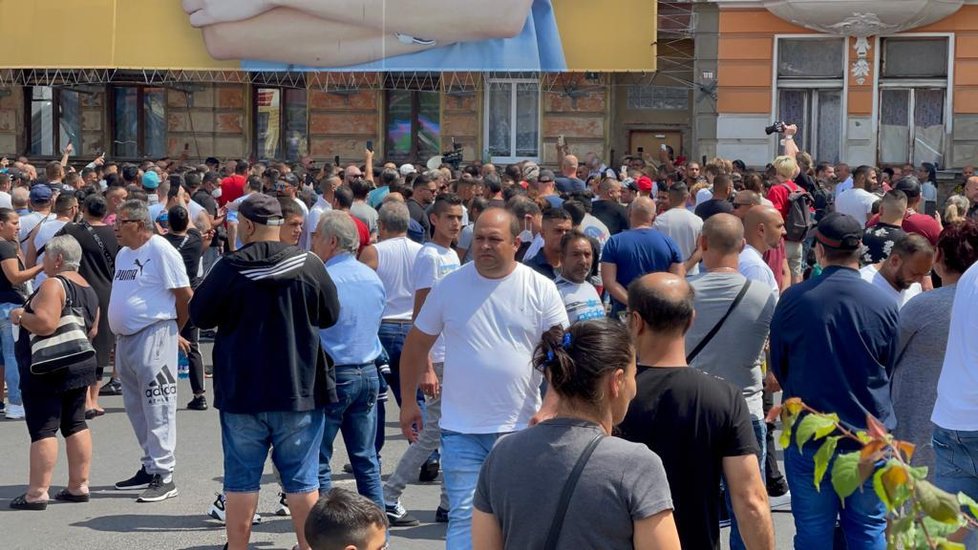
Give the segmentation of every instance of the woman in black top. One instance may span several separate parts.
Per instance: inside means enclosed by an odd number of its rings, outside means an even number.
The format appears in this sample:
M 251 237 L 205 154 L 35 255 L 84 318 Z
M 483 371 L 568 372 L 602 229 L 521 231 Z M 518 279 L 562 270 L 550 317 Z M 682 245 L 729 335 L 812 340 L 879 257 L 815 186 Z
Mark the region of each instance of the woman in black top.
M 107 311 L 114 272 L 114 260 L 119 248 L 113 228 L 102 221 L 107 212 L 107 203 L 98 191 L 91 189 L 85 198 L 80 198 L 82 218 L 82 222 L 66 224 L 57 235 L 69 235 L 75 238 L 81 248 L 81 261 L 78 272 L 90 285 L 98 297 L 100 310 Z M 111 355 L 114 344 L 114 337 L 109 327 L 107 315 L 102 315 L 99 320 L 98 332 L 93 343 L 97 360 L 96 379 L 90 387 L 86 407 L 86 418 L 104 415 L 104 410 L 98 405 L 99 385 L 105 367 L 111 364 Z
M 2 351 L 4 367 L 0 367 L 0 376 L 6 383 L 10 403 L 6 406 L 5 414 L 8 419 L 24 419 L 24 409 L 22 403 L 20 387 L 20 378 L 15 355 L 13 334 L 10 322 L 10 312 L 23 304 L 25 297 L 29 294 L 27 283 L 42 271 L 42 266 L 25 269 L 23 253 L 18 243 L 19 229 L 19 215 L 11 209 L 0 208 L 0 344 Z M 0 383 L 0 398 L 4 392 Z
M 46 246 L 43 268 L 48 277 L 22 308 L 16 308 L 10 314 L 10 321 L 21 326 L 17 349 L 28 431 L 31 437 L 29 487 L 27 493 L 11 501 L 10 508 L 26 510 L 45 510 L 49 497 L 48 492 L 58 449 L 56 434 L 59 428 L 66 440 L 69 476 L 68 487 L 55 495 L 54 499 L 69 502 L 87 502 L 89 498 L 89 471 L 92 447 L 91 437 L 85 419 L 85 406 L 88 387 L 95 379 L 96 361 L 94 355 L 88 355 L 58 370 L 44 374 L 32 374 L 31 369 L 32 359 L 31 336 L 52 336 L 59 328 L 63 310 L 67 302 L 81 309 L 86 334 L 91 340 L 98 329 L 99 308 L 98 295 L 78 272 L 82 249 L 72 236 L 58 236 L 51 239 Z

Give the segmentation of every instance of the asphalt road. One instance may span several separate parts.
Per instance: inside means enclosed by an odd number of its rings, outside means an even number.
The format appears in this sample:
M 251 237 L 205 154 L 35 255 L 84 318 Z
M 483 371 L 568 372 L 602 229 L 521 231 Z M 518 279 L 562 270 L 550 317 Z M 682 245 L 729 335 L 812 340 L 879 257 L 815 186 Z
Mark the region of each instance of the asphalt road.
M 86 504 L 52 502 L 45 512 L 13 511 L 7 506 L 10 500 L 25 492 L 28 476 L 28 453 L 30 441 L 23 421 L 0 420 L 0 548 L 5 550 L 36 549 L 89 549 L 112 550 L 154 549 L 220 549 L 226 540 L 222 525 L 206 515 L 212 501 L 221 488 L 222 460 L 218 415 L 215 409 L 201 412 L 186 410 L 185 405 L 192 397 L 187 380 L 180 380 L 179 391 L 177 467 L 174 479 L 180 491 L 180 496 L 160 503 L 135 503 L 138 492 L 117 492 L 112 486 L 116 481 L 127 478 L 138 469 L 140 452 L 123 409 L 121 397 L 100 398 L 108 414 L 91 422 L 94 444 L 91 483 L 92 501 Z M 402 504 L 423 522 L 418 527 L 392 529 L 391 548 L 395 550 L 444 548 L 445 525 L 433 522 L 439 495 L 437 483 L 410 485 L 402 498 Z M 273 516 L 277 503 L 277 488 L 269 461 L 263 479 L 259 509 L 264 521 L 253 529 L 252 549 L 290 549 L 295 542 L 290 518 Z M 385 478 L 391 473 L 407 445 L 396 423 L 396 406 L 391 400 L 388 410 L 387 438 L 383 455 L 383 471 Z M 786 507 L 774 515 L 779 548 L 790 548 L 793 530 L 790 513 Z M 356 490 L 352 476 L 338 472 L 346 460 L 345 448 L 338 437 L 333 465 L 337 484 Z M 63 440 L 51 492 L 52 497 L 68 481 Z M 205 344 L 205 360 L 209 359 L 210 346 Z

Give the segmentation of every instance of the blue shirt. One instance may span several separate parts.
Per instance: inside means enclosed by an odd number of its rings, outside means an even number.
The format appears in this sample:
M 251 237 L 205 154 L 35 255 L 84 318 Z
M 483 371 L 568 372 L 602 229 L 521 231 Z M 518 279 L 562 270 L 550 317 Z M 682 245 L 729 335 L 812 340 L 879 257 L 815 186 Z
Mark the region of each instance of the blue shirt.
M 831 265 L 825 268 L 822 275 L 791 287 L 782 295 L 772 319 L 770 337 L 771 369 L 784 391 L 784 399 L 797 396 L 814 409 L 827 413 L 836 412 L 845 424 L 860 429 L 866 428 L 866 413 L 871 414 L 891 430 L 896 424 L 890 395 L 889 370 L 897 352 L 899 315 L 897 305 L 883 290 L 862 280 L 858 270 Z
M 834 196 L 837 198 L 845 191 L 853 187 L 853 180 L 851 176 L 842 182 L 838 183 L 834 191 Z
M 510 38 L 461 42 L 413 53 L 394 56 L 363 64 L 328 69 L 335 71 L 527 71 L 562 72 L 567 70 L 562 44 L 551 0 L 534 0 L 530 12 L 520 34 Z M 321 70 L 316 68 L 258 61 L 242 61 L 241 68 L 251 71 L 276 71 Z
M 668 236 L 653 228 L 639 228 L 626 231 L 612 236 L 605 244 L 602 251 L 601 262 L 617 265 L 616 281 L 626 288 L 633 280 L 650 273 L 668 271 L 673 264 L 683 263 L 683 257 L 676 243 Z M 620 307 L 626 306 L 615 301 L 613 302 Z
M 386 303 L 386 295 L 382 281 L 374 271 L 354 258 L 351 254 L 345 253 L 332 258 L 325 263 L 326 270 L 336 286 L 340 310 L 336 324 L 327 329 L 320 330 L 320 338 L 324 349 L 336 365 L 353 365 L 371 363 L 382 353 L 382 347 L 378 335 L 381 319 Z

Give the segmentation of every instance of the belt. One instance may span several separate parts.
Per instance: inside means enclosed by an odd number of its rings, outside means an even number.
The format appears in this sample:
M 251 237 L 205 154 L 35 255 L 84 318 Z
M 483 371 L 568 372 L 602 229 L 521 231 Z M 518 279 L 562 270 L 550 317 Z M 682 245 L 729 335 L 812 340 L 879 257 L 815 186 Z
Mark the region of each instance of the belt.
M 362 363 L 356 364 L 345 364 L 335 365 L 334 368 L 356 368 L 371 367 L 375 365 L 374 360 L 369 362 Z
M 382 319 L 382 323 L 397 324 L 413 324 L 413 320 L 407 319 Z

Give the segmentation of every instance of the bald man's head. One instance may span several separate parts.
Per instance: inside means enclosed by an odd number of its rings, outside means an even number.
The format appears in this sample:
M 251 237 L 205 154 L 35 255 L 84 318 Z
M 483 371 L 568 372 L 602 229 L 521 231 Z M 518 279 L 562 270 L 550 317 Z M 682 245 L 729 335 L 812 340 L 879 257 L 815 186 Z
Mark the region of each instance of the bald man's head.
M 964 194 L 973 204 L 978 202 L 978 176 L 972 176 L 967 179 L 964 189 Z
M 653 337 L 662 338 L 682 338 L 691 325 L 694 314 L 694 291 L 684 278 L 664 271 L 643 276 L 630 284 L 628 290 L 628 308 L 639 315 L 644 323 L 649 327 Z
M 629 219 L 631 227 L 633 228 L 651 225 L 655 218 L 656 208 L 655 202 L 651 198 L 645 197 L 638 197 L 629 205 Z
M 779 211 L 773 207 L 764 205 L 751 207 L 744 218 L 745 237 L 748 243 L 756 249 L 761 252 L 778 247 L 781 239 L 786 233 L 783 219 Z
M 743 248 L 744 236 L 744 228 L 742 222 L 735 215 L 722 213 L 711 216 L 703 225 L 702 234 L 708 249 L 719 255 L 725 256 L 730 255 L 738 255 Z

